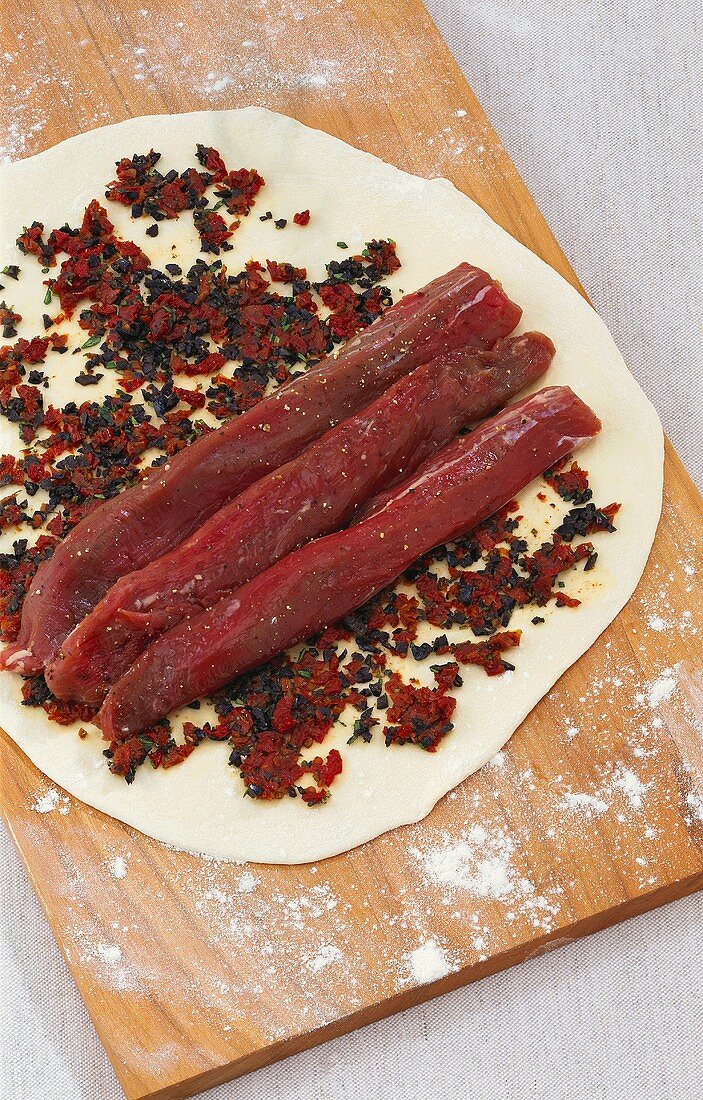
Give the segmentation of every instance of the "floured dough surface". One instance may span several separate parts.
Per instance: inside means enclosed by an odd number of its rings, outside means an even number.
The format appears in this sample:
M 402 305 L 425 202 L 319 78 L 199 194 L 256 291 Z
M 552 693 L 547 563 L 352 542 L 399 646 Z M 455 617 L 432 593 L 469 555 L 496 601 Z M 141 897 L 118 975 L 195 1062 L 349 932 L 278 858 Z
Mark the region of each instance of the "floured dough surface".
M 567 592 L 584 600 L 578 609 L 549 607 L 539 613 L 547 620 L 537 630 L 528 623 L 534 608 L 515 613 L 509 628 L 525 628 L 512 673 L 489 679 L 479 667 L 463 667 L 453 730 L 432 755 L 412 746 L 386 748 L 378 726 L 371 743 L 346 746 L 350 724 L 336 726 L 323 746 L 341 748 L 345 764 L 326 805 L 310 809 L 297 798 L 268 803 L 242 797 L 244 786 L 221 744 L 204 742 L 184 764 L 166 771 L 141 766 L 131 787 L 107 770 L 97 729 L 82 741 L 75 727 L 58 727 L 40 710 L 20 706 L 20 677 L 0 672 L 0 719 L 2 726 L 45 775 L 85 802 L 166 843 L 219 857 L 277 863 L 316 861 L 355 846 L 397 826 L 422 819 L 439 798 L 492 757 L 562 673 L 587 650 L 632 594 L 646 562 L 661 509 L 663 442 L 658 416 L 629 372 L 602 321 L 573 288 L 446 181 L 420 179 L 286 117 L 258 108 L 139 118 L 84 134 L 0 171 L 2 264 L 20 263 L 22 276 L 4 295 L 23 317 L 19 335 L 40 335 L 44 276 L 35 260 L 21 256 L 13 243 L 19 231 L 37 219 L 48 225 L 79 224 L 87 202 L 102 195 L 118 158 L 155 148 L 162 152 L 161 171 L 193 165 L 196 142 L 217 147 L 228 165 L 255 167 L 267 180 L 258 205 L 290 220 L 296 211 L 311 209 L 310 226 L 281 233 L 254 215 L 243 221 L 223 259 L 230 271 L 240 271 L 247 259 L 283 259 L 307 268 L 310 279 L 324 278 L 324 262 L 341 255 L 335 244 L 343 239 L 353 255 L 372 237 L 394 239 L 403 268 L 385 280 L 397 299 L 465 260 L 488 270 L 525 311 L 519 330 L 540 329 L 552 337 L 558 351 L 545 383 L 570 385 L 603 421 L 602 435 L 578 453 L 599 504 L 621 501 L 616 534 L 589 536 L 600 554 L 596 570 L 567 574 Z M 141 244 L 157 268 L 175 260 L 186 270 L 199 253 L 191 216 L 162 223 L 156 240 L 144 235 L 148 220 L 132 221 L 127 210 L 109 203 L 109 215 L 120 235 Z M 108 377 L 87 393 L 73 382 L 79 357 L 67 363 L 51 353 L 42 368 L 52 382 L 45 399 L 55 404 L 99 398 L 115 380 Z M 538 543 L 556 523 L 536 498 L 536 482 L 519 497 L 525 529 L 538 531 Z M 20 453 L 17 429 L 4 419 L 0 423 L 0 453 Z M 402 673 L 434 686 L 428 664 L 402 661 Z M 74 323 L 61 326 L 75 347 L 80 331 Z M 470 640 L 472 633 L 455 629 L 451 640 Z M 2 535 L 3 550 L 18 536 L 10 530 Z

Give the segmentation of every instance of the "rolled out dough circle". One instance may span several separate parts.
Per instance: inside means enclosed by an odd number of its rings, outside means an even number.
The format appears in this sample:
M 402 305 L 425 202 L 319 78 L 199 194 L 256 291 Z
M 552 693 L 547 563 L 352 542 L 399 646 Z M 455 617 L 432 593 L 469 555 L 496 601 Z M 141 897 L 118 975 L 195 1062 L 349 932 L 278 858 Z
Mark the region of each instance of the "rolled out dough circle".
M 345 766 L 326 805 L 311 810 L 296 798 L 268 804 L 242 797 L 243 786 L 222 745 L 205 742 L 183 765 L 164 772 L 143 765 L 131 787 L 107 771 L 98 732 L 81 741 L 74 730 L 49 723 L 43 711 L 20 706 L 20 678 L 0 673 L 0 723 L 41 771 L 72 795 L 165 843 L 223 858 L 275 863 L 316 861 L 354 847 L 390 829 L 424 818 L 438 799 L 491 758 L 564 671 L 584 653 L 629 599 L 642 573 L 659 518 L 662 493 L 663 439 L 657 414 L 629 372 L 601 319 L 564 279 L 505 232 L 447 180 L 418 178 L 289 118 L 259 108 L 248 109 L 138 118 L 86 133 L 0 171 L 3 263 L 20 263 L 23 277 L 4 295 L 25 318 L 19 335 L 40 334 L 43 291 L 39 264 L 20 255 L 13 243 L 22 226 L 41 219 L 48 227 L 79 223 L 86 203 L 101 195 L 119 157 L 156 148 L 162 152 L 161 170 L 194 164 L 195 142 L 216 146 L 230 167 L 256 167 L 267 180 L 254 215 L 244 220 L 224 258 L 229 270 L 238 271 L 248 259 L 282 259 L 307 267 L 311 279 L 324 277 L 324 262 L 341 255 L 336 242 L 346 240 L 352 254 L 373 237 L 395 239 L 403 267 L 387 280 L 397 298 L 465 260 L 488 270 L 525 310 L 519 331 L 540 328 L 554 340 L 558 351 L 547 382 L 570 385 L 602 417 L 603 434 L 578 455 L 589 472 L 597 503 L 622 502 L 617 535 L 594 537 L 600 560 L 592 574 L 572 574 L 568 590 L 585 596 L 578 610 L 549 608 L 543 626 L 525 629 L 514 673 L 491 679 L 475 667 L 465 667 L 452 731 L 433 755 L 411 746 L 386 749 L 378 729 L 371 743 L 345 747 L 350 727 L 333 730 L 323 748 L 341 747 Z M 156 241 L 143 235 L 147 221 L 132 222 L 128 212 L 109 203 L 117 231 L 143 245 L 156 267 L 170 261 L 173 243 L 183 267 L 198 254 L 191 215 L 163 224 Z M 72 381 L 76 365 L 54 357 L 46 362 L 54 404 L 87 397 Z M 17 430 L 4 419 L 0 424 L 0 451 L 19 452 Z M 255 216 L 260 206 L 290 220 L 283 234 Z M 535 484 L 520 497 L 528 519 L 533 519 Z M 311 222 L 305 229 L 290 225 L 293 213 L 311 210 Z M 411 668 L 418 678 L 432 685 L 428 662 Z M 3 549 L 17 534 L 5 532 Z

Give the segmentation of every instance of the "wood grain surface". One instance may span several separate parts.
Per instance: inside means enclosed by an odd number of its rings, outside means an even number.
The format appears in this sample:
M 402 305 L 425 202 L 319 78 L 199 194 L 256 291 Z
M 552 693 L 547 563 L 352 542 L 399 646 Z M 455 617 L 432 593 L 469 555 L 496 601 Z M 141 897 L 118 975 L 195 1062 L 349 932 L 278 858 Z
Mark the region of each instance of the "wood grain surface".
M 701 588 L 703 505 L 672 449 L 667 447 L 664 512 L 651 559 L 637 592 L 611 627 L 531 714 L 498 759 L 445 798 L 425 821 L 314 867 L 285 868 L 228 866 L 167 849 L 56 791 L 3 734 L 1 738 L 4 817 L 127 1097 L 176 1100 L 684 894 L 703 886 L 703 698 Z M 136 115 L 259 104 L 291 114 L 416 173 L 446 176 L 578 287 L 579 283 L 419 0 L 260 0 L 252 4 L 110 3 L 20 0 L 4 11 L 8 72 L 1 85 L 4 143 L 12 157 L 29 155 L 83 130 Z M 449 882 L 435 856 L 456 846 L 470 872 L 460 887 Z

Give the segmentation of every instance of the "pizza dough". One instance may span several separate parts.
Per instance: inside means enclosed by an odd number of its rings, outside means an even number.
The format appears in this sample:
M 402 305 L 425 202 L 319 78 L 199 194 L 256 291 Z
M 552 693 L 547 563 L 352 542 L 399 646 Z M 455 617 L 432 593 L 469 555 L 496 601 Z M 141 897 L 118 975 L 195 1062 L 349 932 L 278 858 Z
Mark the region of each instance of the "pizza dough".
M 567 591 L 584 599 L 579 609 L 547 607 L 539 629 L 528 624 L 534 609 L 515 615 L 510 628 L 526 626 L 513 673 L 490 679 L 478 667 L 464 667 L 453 728 L 434 755 L 412 746 L 386 748 L 377 726 L 371 743 L 346 746 L 351 724 L 334 728 L 323 748 L 340 747 L 345 764 L 327 805 L 309 809 L 299 798 L 267 803 L 242 797 L 244 787 L 236 770 L 227 765 L 227 746 L 205 741 L 185 763 L 166 772 L 142 765 L 131 787 L 107 770 L 97 729 L 82 741 L 75 730 L 50 723 L 43 711 L 20 706 L 20 677 L 0 672 L 0 723 L 40 770 L 74 796 L 168 844 L 217 857 L 275 863 L 316 861 L 351 848 L 389 829 L 424 818 L 438 799 L 491 758 L 563 672 L 594 642 L 632 594 L 645 564 L 661 510 L 663 442 L 658 416 L 629 372 L 600 318 L 566 281 L 503 230 L 445 179 L 420 179 L 286 117 L 259 108 L 139 118 L 77 136 L 52 149 L 1 169 L 2 217 L 0 249 L 3 264 L 19 263 L 23 274 L 3 294 L 23 317 L 19 335 L 40 335 L 44 276 L 34 259 L 21 256 L 13 243 L 21 229 L 36 219 L 51 227 L 79 223 L 86 204 L 102 195 L 119 157 L 156 148 L 162 152 L 161 171 L 193 165 L 196 141 L 219 149 L 229 167 L 255 167 L 267 179 L 253 216 L 244 220 L 223 258 L 229 270 L 238 272 L 248 259 L 282 259 L 308 268 L 310 278 L 323 278 L 325 261 L 342 256 L 335 243 L 344 239 L 353 255 L 372 237 L 395 239 L 403 267 L 387 280 L 396 299 L 465 260 L 488 270 L 525 311 L 519 330 L 540 329 L 552 337 L 558 352 L 545 382 L 570 385 L 604 421 L 601 436 L 578 453 L 600 505 L 621 501 L 616 534 L 591 537 L 600 555 L 596 570 L 568 574 Z M 185 268 L 196 258 L 198 245 L 190 214 L 162 224 L 156 240 L 144 235 L 148 220 L 132 221 L 128 211 L 111 203 L 108 210 L 118 232 L 141 245 L 158 268 L 174 259 Z M 108 391 L 110 377 L 87 393 L 73 382 L 78 358 L 49 356 L 43 368 L 52 381 L 46 396 L 56 404 L 97 398 Z M 554 512 L 537 503 L 535 483 L 519 497 L 527 530 L 555 526 Z M 311 225 L 282 232 L 255 216 L 259 208 L 290 219 L 295 211 L 311 209 Z M 0 420 L 0 452 L 19 452 L 17 429 Z M 428 666 L 407 660 L 403 672 L 433 686 Z M 74 323 L 60 326 L 75 347 L 80 331 Z M 4 531 L 2 550 L 18 535 Z

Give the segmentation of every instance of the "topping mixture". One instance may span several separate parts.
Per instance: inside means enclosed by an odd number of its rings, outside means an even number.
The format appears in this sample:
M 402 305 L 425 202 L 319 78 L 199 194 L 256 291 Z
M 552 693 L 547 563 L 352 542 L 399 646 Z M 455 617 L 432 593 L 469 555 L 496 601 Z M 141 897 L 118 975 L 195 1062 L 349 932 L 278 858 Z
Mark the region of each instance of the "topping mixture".
M 23 230 L 17 245 L 43 267 L 47 309 L 57 300 L 60 312 L 42 318 L 46 332 L 76 314 L 86 340 L 73 349 L 59 332 L 15 339 L 21 317 L 7 301 L 0 302 L 0 324 L 6 343 L 0 350 L 0 414 L 17 426 L 25 450 L 0 457 L 0 485 L 11 489 L 0 502 L 0 530 L 23 524 L 42 531 L 33 543 L 23 536 L 0 559 L 0 636 L 10 642 L 17 636 L 23 599 L 39 566 L 98 500 L 112 497 L 204 433 L 247 410 L 274 388 L 317 362 L 375 320 L 393 301 L 382 280 L 401 266 L 393 241 L 372 240 L 360 253 L 326 263 L 326 277 L 315 283 L 303 269 L 282 261 L 251 262 L 232 275 L 220 259 L 199 259 L 185 273 L 175 261 L 158 271 L 142 248 L 118 237 L 105 207 L 93 200 L 79 226 L 47 230 L 39 221 Z M 131 784 L 141 763 L 167 768 L 183 762 L 205 739 L 228 742 L 230 765 L 239 771 L 247 797 L 269 799 L 298 796 L 311 807 L 324 802 L 344 763 L 338 749 L 318 750 L 336 722 L 347 727 L 349 746 L 383 735 L 386 746 L 414 745 L 433 753 L 451 730 L 456 701 L 451 692 L 462 685 L 461 666 L 476 665 L 493 677 L 515 668 L 505 655 L 520 646 L 521 630 L 508 628 L 516 608 L 577 607 L 580 601 L 565 593 L 563 574 L 579 565 L 593 570 L 598 556 L 587 535 L 612 531 L 618 504 L 596 508 L 586 473 L 569 457 L 545 473 L 545 484 L 573 507 L 539 547 L 529 552 L 515 501 L 459 540 L 423 556 L 398 583 L 304 645 L 235 680 L 212 699 L 216 718 L 199 725 L 188 719 L 177 732 L 167 720 L 104 751 L 111 770 Z M 256 169 L 229 170 L 216 149 L 197 145 L 198 168 L 160 173 L 155 151 L 120 160 L 104 197 L 131 209 L 132 218 L 151 218 L 147 236 L 158 236 L 160 222 L 191 212 L 203 255 L 217 257 L 231 250 L 230 240 L 266 185 Z M 49 349 L 65 355 L 61 368 L 72 370 L 72 356 L 82 352 L 75 381 L 88 388 L 114 372 L 115 395 L 57 408 L 43 399 L 48 383 L 41 368 Z M 93 708 L 57 701 L 40 675 L 24 680 L 23 705 L 43 708 L 50 720 L 65 725 L 92 720 Z M 435 687 L 421 686 L 413 676 L 415 665 L 429 661 Z M 305 228 L 315 216 L 308 208 L 291 216 L 292 225 Z M 267 212 L 260 217 L 282 230 L 289 220 Z M 462 641 L 449 640 L 446 632 L 460 626 Z M 18 279 L 21 269 L 5 267 L 6 277 Z

